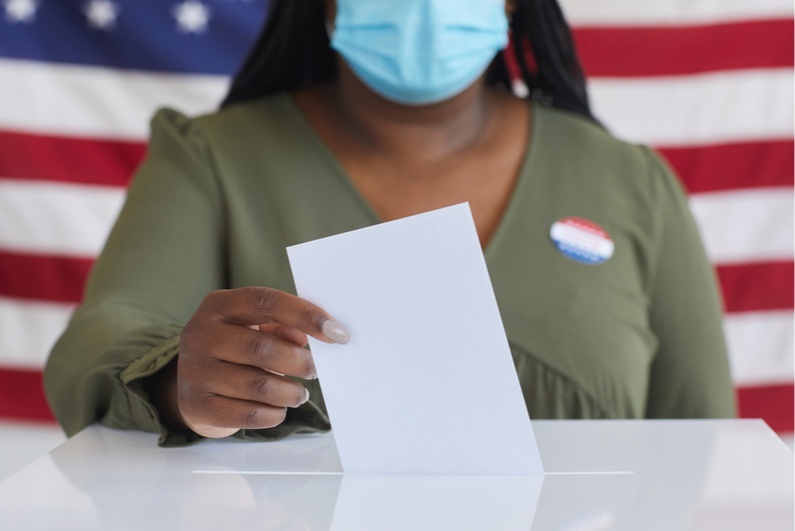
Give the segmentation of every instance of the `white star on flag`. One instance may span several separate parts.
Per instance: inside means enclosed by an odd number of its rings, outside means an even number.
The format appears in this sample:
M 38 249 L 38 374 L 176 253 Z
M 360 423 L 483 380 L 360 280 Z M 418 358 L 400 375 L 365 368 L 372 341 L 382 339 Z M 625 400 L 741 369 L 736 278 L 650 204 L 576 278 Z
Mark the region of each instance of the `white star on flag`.
M 13 23 L 18 22 L 30 23 L 35 19 L 35 15 L 39 5 L 36 0 L 5 0 L 4 3 L 6 19 Z
M 89 26 L 95 29 L 110 31 L 115 27 L 117 17 L 120 10 L 118 4 L 109 0 L 92 0 L 84 5 L 83 11 L 86 16 Z
M 209 7 L 196 0 L 186 0 L 179 4 L 175 4 L 172 10 L 172 14 L 177 22 L 177 28 L 180 32 L 185 34 L 192 33 L 204 33 L 207 29 L 211 11 Z

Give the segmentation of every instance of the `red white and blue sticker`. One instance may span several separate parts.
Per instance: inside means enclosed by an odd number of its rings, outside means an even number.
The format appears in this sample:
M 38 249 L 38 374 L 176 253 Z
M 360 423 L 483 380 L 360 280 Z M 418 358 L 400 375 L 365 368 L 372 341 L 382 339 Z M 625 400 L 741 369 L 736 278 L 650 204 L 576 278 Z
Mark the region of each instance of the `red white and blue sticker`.
M 558 220 L 551 226 L 550 237 L 558 249 L 565 257 L 577 262 L 590 265 L 596 265 L 604 263 L 612 257 L 614 250 L 614 243 L 608 233 L 599 225 L 586 219 L 574 217 L 569 217 Z

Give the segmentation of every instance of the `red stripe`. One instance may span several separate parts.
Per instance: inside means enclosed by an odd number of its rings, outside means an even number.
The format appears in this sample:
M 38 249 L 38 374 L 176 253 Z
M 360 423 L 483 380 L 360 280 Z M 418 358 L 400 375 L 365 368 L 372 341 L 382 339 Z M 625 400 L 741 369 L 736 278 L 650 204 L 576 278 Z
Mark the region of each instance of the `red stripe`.
M 522 46 L 522 53 L 526 63 L 528 69 L 530 73 L 534 74 L 538 74 L 538 66 L 536 58 L 529 38 L 523 37 L 521 42 Z
M 775 386 L 745 387 L 737 389 L 739 411 L 741 418 L 762 418 L 774 431 L 782 433 L 791 432 L 795 429 L 794 423 L 795 413 L 795 387 L 792 383 Z
M 758 263 L 736 265 L 724 265 L 716 268 L 723 294 L 725 309 L 727 313 L 766 310 L 793 309 L 795 305 L 795 264 L 791 261 Z
M 88 258 L 62 257 L 58 256 L 19 254 L 0 250 L 0 295 L 11 297 L 75 303 L 82 300 L 86 279 L 95 260 Z
M 86 280 L 94 261 L 90 258 L 82 258 L 19 254 L 0 251 L 0 296 L 76 303 L 81 302 Z M 721 265 L 716 268 L 722 290 L 726 312 L 730 313 L 765 310 L 791 309 L 795 308 L 795 267 L 792 261 Z
M 689 193 L 695 193 L 757 187 L 793 186 L 795 179 L 795 143 L 791 140 L 740 143 L 681 148 L 658 148 L 659 152 L 665 157 L 680 176 Z
M 795 42 L 792 19 L 778 19 L 698 26 L 659 27 L 586 27 L 572 28 L 581 62 L 587 75 L 594 76 L 662 76 L 690 74 L 709 71 L 778 67 L 791 67 L 795 63 L 793 49 Z
M 145 144 L 33 135 L 0 131 L 0 177 L 23 179 L 30 179 L 116 186 L 126 186 L 132 173 L 145 154 Z M 751 187 L 792 186 L 795 174 L 795 144 L 788 140 L 677 148 L 659 147 L 659 152 L 665 156 L 682 178 L 689 192 L 694 193 Z
M 41 371 L 4 368 L 0 368 L 0 418 L 30 420 L 54 422 L 55 419 L 47 403 L 44 392 Z
M 25 133 L 6 131 L 0 131 L 0 178 L 31 179 L 100 185 L 127 186 L 132 173 L 144 156 L 146 147 L 143 143 L 36 135 Z
M 522 79 L 523 75 L 522 69 L 517 57 L 513 35 L 509 33 L 509 44 L 503 51 L 503 56 L 509 77 L 513 80 Z M 537 62 L 529 39 L 523 37 L 521 41 L 521 52 L 526 67 L 531 74 L 536 74 L 538 70 Z
M 87 277 L 94 262 L 93 258 L 83 258 L 22 254 L 0 251 L 0 296 L 76 303 L 81 301 Z M 765 310 L 790 309 L 795 308 L 795 266 L 792 261 L 721 265 L 716 268 L 723 294 L 726 311 L 730 313 Z

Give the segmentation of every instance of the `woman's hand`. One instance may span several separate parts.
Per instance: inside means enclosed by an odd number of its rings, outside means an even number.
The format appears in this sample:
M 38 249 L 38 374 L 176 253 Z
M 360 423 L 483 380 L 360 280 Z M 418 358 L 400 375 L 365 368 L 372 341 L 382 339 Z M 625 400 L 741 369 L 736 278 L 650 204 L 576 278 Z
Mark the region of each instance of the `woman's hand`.
M 274 289 L 253 287 L 211 292 L 204 300 L 184 329 L 181 335 L 176 375 L 176 398 L 178 418 L 174 420 L 205 437 L 225 437 L 243 428 L 254 429 L 274 427 L 284 421 L 287 407 L 297 407 L 309 399 L 308 389 L 285 376 L 313 379 L 317 376 L 311 353 L 303 347 L 307 344 L 307 334 L 324 342 L 346 344 L 349 338 L 347 332 L 324 311 L 303 299 Z

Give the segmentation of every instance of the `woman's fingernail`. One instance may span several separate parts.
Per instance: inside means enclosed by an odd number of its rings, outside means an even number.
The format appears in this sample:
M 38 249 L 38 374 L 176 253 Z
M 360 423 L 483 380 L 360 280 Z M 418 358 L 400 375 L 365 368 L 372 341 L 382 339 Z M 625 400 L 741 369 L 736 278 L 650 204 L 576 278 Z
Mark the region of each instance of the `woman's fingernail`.
M 304 387 L 305 395 L 303 401 L 298 405 L 301 405 L 305 403 L 309 400 L 310 396 L 309 390 L 305 388 Z
M 329 319 L 323 323 L 322 328 L 324 335 L 333 341 L 340 344 L 347 344 L 350 339 L 348 332 L 336 321 Z

